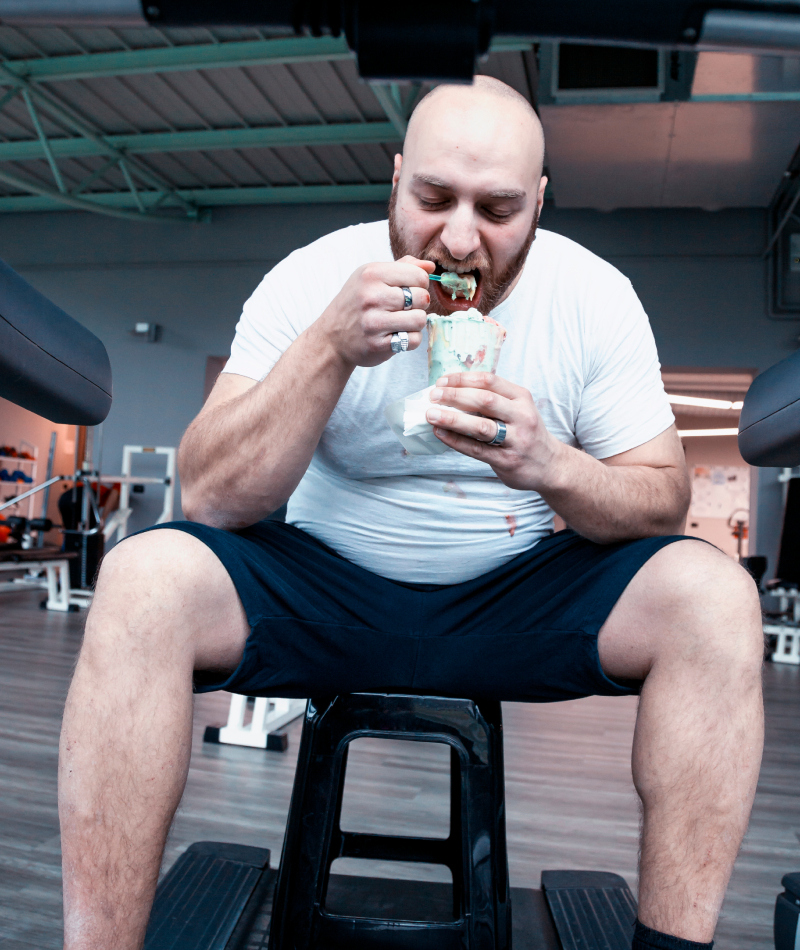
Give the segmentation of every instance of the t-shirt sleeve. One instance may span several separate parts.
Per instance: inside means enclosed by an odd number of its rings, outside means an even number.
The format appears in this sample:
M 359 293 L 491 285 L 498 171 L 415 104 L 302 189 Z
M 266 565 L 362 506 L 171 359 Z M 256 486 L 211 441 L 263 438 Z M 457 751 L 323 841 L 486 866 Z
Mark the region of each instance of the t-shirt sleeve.
M 598 459 L 608 458 L 644 444 L 659 435 L 673 424 L 674 417 L 664 390 L 655 342 L 647 316 L 629 281 L 623 278 L 611 299 L 598 313 L 587 329 L 587 374 L 576 425 L 576 439 L 586 452 Z
M 302 323 L 308 312 L 308 302 L 303 299 L 306 295 L 296 279 L 296 252 L 277 265 L 266 275 L 244 305 L 242 314 L 237 324 L 230 357 L 223 371 L 248 377 L 259 381 L 267 375 L 283 353 L 305 328 Z

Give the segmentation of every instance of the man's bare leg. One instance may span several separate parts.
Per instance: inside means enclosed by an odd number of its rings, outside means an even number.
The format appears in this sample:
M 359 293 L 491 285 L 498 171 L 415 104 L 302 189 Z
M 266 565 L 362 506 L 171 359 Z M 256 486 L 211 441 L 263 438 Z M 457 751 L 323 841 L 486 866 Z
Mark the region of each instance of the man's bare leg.
M 238 664 L 248 632 L 246 618 L 232 582 L 218 559 L 203 543 L 183 532 L 165 529 L 130 538 L 116 547 L 103 562 L 79 660 L 66 704 L 60 747 L 59 793 L 65 910 L 65 950 L 134 950 L 142 946 L 166 837 L 184 788 L 191 747 L 193 669 L 233 669 Z
M 763 711 L 761 689 L 763 642 L 758 594 L 750 576 L 733 561 L 703 542 L 686 540 L 669 545 L 652 558 L 633 579 L 600 632 L 599 647 L 602 667 L 613 679 L 644 679 L 633 745 L 632 774 L 643 808 L 639 893 L 639 920 L 653 929 L 697 942 L 711 941 L 730 875 L 747 826 L 757 783 L 763 743 Z

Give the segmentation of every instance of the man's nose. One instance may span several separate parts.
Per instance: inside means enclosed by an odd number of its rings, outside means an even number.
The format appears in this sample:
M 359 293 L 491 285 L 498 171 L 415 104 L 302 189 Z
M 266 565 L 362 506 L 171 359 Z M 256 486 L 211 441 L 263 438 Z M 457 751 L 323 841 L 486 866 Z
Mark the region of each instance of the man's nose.
M 441 234 L 441 240 L 455 260 L 463 260 L 480 247 L 481 240 L 476 225 L 474 209 L 462 203 L 457 206 L 449 217 Z

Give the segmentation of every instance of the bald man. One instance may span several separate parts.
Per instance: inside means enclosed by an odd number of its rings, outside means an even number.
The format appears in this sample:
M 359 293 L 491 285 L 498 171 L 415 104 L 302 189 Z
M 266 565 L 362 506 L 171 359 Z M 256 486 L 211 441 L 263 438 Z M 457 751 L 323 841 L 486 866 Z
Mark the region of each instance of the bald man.
M 180 459 L 184 513 L 190 518 L 122 541 L 104 560 L 64 718 L 60 775 L 67 950 L 133 950 L 142 944 L 167 832 L 184 787 L 190 754 L 193 688 L 279 696 L 406 690 L 502 700 L 551 701 L 597 694 L 641 694 L 631 762 L 643 813 L 636 950 L 708 947 L 754 797 L 762 745 L 760 613 L 755 585 L 741 568 L 710 545 L 682 537 L 690 488 L 648 321 L 629 283 L 618 271 L 574 243 L 537 227 L 544 194 L 542 128 L 528 102 L 500 82 L 483 78 L 470 87 L 440 87 L 417 107 L 395 167 L 389 221 L 344 228 L 292 254 L 269 273 L 245 306 L 225 372 L 182 441 Z M 427 417 L 447 451 L 428 457 L 408 456 L 385 423 L 383 407 L 428 383 L 423 331 L 428 313 L 449 314 L 474 305 L 509 330 L 497 374 L 454 374 L 438 381 Z M 472 272 L 478 284 L 474 300 L 454 299 L 428 278 L 436 271 Z M 408 334 L 408 352 L 392 353 L 392 335 Z M 263 520 L 288 501 L 287 524 Z M 571 527 L 553 534 L 553 511 Z

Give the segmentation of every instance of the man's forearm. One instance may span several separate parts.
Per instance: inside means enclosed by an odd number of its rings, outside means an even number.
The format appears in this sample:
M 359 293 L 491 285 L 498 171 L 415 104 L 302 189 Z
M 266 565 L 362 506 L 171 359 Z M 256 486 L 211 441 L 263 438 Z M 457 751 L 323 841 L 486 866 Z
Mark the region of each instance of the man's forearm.
M 584 537 L 599 543 L 611 543 L 622 540 L 679 533 L 683 532 L 690 494 L 688 480 L 684 472 L 674 466 L 630 465 L 606 464 L 575 448 L 561 444 L 551 471 L 555 474 L 537 490 L 550 506 L 567 524 Z
M 314 324 L 293 342 L 266 378 L 239 396 L 201 413 L 184 434 L 179 454 L 183 510 L 189 519 L 231 530 L 257 522 L 285 503 L 308 467 L 321 434 L 354 368 L 345 362 Z

